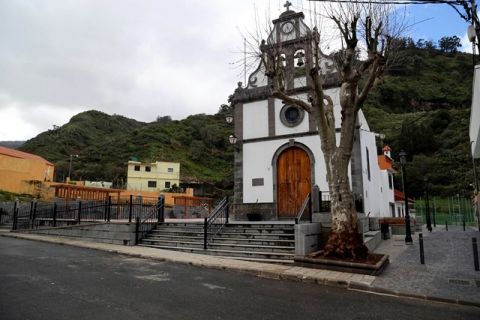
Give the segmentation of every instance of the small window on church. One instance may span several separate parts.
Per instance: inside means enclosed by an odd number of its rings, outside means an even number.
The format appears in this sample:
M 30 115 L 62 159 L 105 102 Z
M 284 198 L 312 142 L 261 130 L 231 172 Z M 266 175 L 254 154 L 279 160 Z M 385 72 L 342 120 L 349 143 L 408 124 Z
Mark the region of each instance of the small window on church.
M 290 127 L 294 127 L 300 124 L 302 121 L 304 117 L 304 111 L 295 106 L 289 105 L 285 105 L 281 110 L 280 114 L 281 122 L 286 126 Z

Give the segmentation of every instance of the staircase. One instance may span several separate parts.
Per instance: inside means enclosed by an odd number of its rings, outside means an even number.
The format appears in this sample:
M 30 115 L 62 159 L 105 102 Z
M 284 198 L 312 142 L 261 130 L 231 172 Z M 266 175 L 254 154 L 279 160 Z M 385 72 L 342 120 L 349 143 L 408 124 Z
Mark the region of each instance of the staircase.
M 139 245 L 149 247 L 186 252 L 213 255 L 236 259 L 262 262 L 293 263 L 295 241 L 294 240 L 294 225 L 285 223 L 283 224 L 264 223 L 266 224 L 234 223 L 228 224 L 214 238 L 209 241 L 207 250 L 203 249 L 204 244 L 203 223 L 162 223 L 142 240 Z

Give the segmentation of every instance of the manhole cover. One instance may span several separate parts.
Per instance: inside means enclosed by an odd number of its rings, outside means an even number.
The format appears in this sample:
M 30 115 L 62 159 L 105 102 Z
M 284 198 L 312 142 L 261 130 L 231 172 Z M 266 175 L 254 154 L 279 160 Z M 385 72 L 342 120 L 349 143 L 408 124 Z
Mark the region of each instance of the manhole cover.
M 466 286 L 471 286 L 472 284 L 469 280 L 459 279 L 449 279 L 449 283 L 452 284 L 454 284 Z

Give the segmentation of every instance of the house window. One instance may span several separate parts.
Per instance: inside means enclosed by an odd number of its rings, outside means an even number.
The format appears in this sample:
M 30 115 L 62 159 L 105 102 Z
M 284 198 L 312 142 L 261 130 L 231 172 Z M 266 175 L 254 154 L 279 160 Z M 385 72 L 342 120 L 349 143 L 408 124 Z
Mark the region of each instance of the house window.
M 170 188 L 171 187 L 171 183 L 168 181 L 166 181 L 165 184 L 165 188 Z
M 371 181 L 371 174 L 370 165 L 369 156 L 369 152 L 368 148 L 366 148 L 366 152 L 367 168 L 368 180 Z
M 388 175 L 389 183 L 389 188 L 392 189 L 393 189 L 393 178 L 392 174 L 390 174 Z
M 146 172 L 150 172 L 151 171 L 151 167 L 149 166 L 145 166 L 145 170 Z
M 156 188 L 157 186 L 157 181 L 148 181 L 148 188 Z
M 139 165 L 135 165 L 134 167 L 134 171 L 140 171 L 140 166 Z
M 175 171 L 174 170 L 173 168 L 168 168 L 168 172 L 170 173 Z

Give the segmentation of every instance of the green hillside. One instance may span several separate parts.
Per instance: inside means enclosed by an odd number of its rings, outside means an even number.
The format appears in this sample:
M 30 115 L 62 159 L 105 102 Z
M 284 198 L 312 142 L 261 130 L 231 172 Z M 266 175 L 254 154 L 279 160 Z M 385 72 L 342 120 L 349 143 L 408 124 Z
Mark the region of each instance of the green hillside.
M 433 183 L 432 190 L 437 195 L 448 195 L 469 189 L 473 182 L 472 165 L 469 150 L 468 129 L 473 67 L 471 54 L 445 54 L 436 49 L 419 47 L 407 40 L 398 50 L 398 57 L 385 76 L 382 83 L 372 92 L 364 109 L 371 131 L 383 133 L 387 136 L 384 142 L 392 146 L 395 160 L 400 149 L 408 151 L 410 161 L 408 165 L 409 181 L 408 186 L 413 196 L 421 196 L 423 175 L 427 175 Z M 68 174 L 69 154 L 78 154 L 73 163 L 72 179 L 89 179 L 114 181 L 116 187 L 125 184 L 127 161 L 133 157 L 146 161 L 181 161 L 182 179 L 208 182 L 220 189 L 231 189 L 233 185 L 233 149 L 228 142 L 228 136 L 232 133 L 233 127 L 225 122 L 225 116 L 230 110 L 222 110 L 214 115 L 198 114 L 179 121 L 172 121 L 169 116 L 160 117 L 154 122 L 144 123 L 117 115 L 111 116 L 98 111 L 89 111 L 76 115 L 66 124 L 58 129 L 45 132 L 26 142 L 20 149 L 39 154 L 56 164 L 57 179 L 61 180 Z
M 78 159 L 73 157 L 72 179 L 101 180 L 113 181 L 116 186 L 122 186 L 126 179 L 127 161 L 134 157 L 143 161 L 180 161 L 182 180 L 206 181 L 225 188 L 231 186 L 233 180 L 232 175 L 233 152 L 227 144 L 227 138 L 233 128 L 225 122 L 225 111 L 212 116 L 203 114 L 194 115 L 180 121 L 172 121 L 169 116 L 159 118 L 153 123 L 144 123 L 116 115 L 111 116 L 98 111 L 87 111 L 74 116 L 69 122 L 56 130 L 49 130 L 28 141 L 22 146 L 21 150 L 38 154 L 55 163 L 57 179 L 62 181 L 68 174 L 70 154 L 79 155 Z

